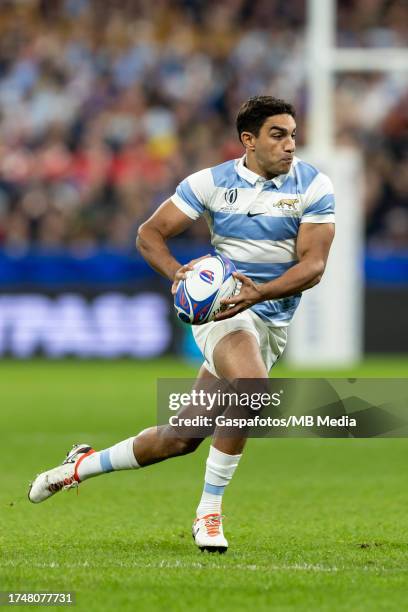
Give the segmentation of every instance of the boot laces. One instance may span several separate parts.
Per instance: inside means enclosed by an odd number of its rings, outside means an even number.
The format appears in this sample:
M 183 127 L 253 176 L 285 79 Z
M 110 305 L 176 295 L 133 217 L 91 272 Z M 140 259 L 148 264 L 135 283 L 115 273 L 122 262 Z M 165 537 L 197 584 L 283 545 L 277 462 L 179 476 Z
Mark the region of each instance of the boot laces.
M 216 536 L 220 534 L 220 528 L 222 525 L 222 520 L 223 516 L 219 514 L 211 514 L 204 517 L 205 527 L 209 536 Z
M 78 485 L 78 483 L 73 476 L 72 477 L 68 477 L 63 479 L 63 480 L 49 485 L 48 488 L 49 491 L 54 493 L 60 491 L 61 489 L 65 489 L 67 490 L 71 488 L 79 486 Z

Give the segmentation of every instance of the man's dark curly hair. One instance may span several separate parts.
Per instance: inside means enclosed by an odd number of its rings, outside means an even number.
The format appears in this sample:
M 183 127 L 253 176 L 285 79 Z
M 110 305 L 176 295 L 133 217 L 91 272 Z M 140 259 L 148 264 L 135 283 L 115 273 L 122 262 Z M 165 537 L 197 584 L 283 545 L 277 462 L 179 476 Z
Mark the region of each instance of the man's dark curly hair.
M 240 141 L 242 132 L 247 131 L 257 136 L 262 126 L 268 117 L 275 115 L 288 114 L 295 118 L 296 114 L 294 107 L 289 103 L 281 99 L 270 96 L 256 96 L 251 98 L 241 105 L 237 116 L 236 125 Z

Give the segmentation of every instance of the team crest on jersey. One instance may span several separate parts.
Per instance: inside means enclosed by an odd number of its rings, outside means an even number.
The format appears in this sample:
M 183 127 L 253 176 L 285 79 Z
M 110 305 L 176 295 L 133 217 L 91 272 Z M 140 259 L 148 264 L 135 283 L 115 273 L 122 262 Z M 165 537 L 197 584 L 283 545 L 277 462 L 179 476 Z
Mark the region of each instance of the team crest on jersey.
M 273 206 L 274 207 L 284 210 L 289 210 L 296 211 L 296 204 L 300 201 L 296 198 L 294 199 L 282 199 L 274 203 Z

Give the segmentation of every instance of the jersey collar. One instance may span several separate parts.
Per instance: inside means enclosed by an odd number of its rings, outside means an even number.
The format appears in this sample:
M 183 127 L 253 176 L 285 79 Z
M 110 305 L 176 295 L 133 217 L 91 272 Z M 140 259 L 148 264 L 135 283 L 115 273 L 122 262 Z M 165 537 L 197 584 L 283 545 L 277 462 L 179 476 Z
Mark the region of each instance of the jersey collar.
M 281 187 L 291 171 L 285 174 L 279 175 L 269 180 L 265 178 L 250 170 L 245 164 L 246 159 L 246 155 L 245 155 L 235 161 L 235 167 L 236 171 L 239 176 L 253 185 L 257 183 L 273 183 L 277 188 Z

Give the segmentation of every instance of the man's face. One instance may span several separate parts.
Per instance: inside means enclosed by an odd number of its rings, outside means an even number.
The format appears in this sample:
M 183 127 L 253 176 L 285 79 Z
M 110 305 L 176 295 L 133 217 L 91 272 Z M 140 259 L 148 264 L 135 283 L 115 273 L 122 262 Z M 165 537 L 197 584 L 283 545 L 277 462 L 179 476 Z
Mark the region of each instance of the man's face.
M 278 175 L 287 173 L 290 170 L 296 146 L 295 144 L 296 124 L 294 119 L 291 115 L 285 114 L 269 116 L 262 126 L 257 137 L 248 133 L 242 133 L 243 141 L 263 175 L 271 178 Z M 245 139 L 243 135 L 247 135 Z

